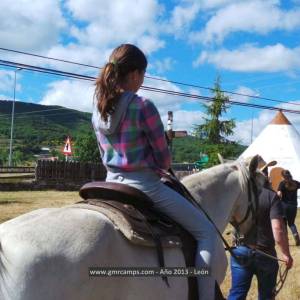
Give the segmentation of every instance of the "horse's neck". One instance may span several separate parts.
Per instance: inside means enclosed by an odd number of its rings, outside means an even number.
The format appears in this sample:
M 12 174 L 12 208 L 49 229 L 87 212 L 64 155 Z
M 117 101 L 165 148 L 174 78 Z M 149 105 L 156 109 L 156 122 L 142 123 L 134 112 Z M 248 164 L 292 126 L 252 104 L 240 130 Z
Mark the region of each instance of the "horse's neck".
M 183 181 L 184 185 L 187 187 L 194 197 L 196 201 L 200 204 L 212 219 L 222 233 L 228 223 L 234 206 L 241 193 L 241 189 L 240 184 L 238 171 L 225 165 L 221 165 L 187 177 Z

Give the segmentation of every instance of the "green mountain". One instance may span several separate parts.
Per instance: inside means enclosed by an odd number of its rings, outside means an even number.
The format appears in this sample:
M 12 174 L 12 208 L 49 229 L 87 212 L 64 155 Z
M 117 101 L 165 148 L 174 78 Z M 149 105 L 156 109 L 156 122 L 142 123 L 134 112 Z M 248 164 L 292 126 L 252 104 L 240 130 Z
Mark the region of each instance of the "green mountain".
M 21 161 L 30 161 L 35 160 L 33 155 L 40 152 L 41 147 L 49 147 L 54 150 L 62 148 L 66 137 L 70 136 L 73 140 L 82 135 L 92 132 L 91 119 L 91 114 L 70 109 L 59 106 L 51 106 L 15 101 L 15 111 L 13 139 L 13 149 L 14 155 L 20 156 L 14 160 Z M 11 121 L 12 101 L 0 100 L 0 166 L 2 154 L 2 163 L 6 162 L 7 152 L 8 152 L 11 126 Z
M 37 143 L 44 146 L 53 146 L 63 144 L 66 136 L 74 137 L 81 133 L 87 132 L 91 130 L 91 114 L 77 111 L 59 106 L 51 106 L 20 102 L 15 102 L 14 137 L 17 141 L 17 143 Z M 2 141 L 10 137 L 12 101 L 6 101 L 0 100 L 0 138 Z

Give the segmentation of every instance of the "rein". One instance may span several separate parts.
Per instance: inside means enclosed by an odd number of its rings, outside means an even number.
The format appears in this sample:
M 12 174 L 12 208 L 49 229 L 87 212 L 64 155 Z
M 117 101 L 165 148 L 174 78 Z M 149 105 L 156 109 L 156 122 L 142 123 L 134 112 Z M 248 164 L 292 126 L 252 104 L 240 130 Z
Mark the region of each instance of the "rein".
M 214 222 L 208 214 L 204 209 L 195 199 L 189 191 L 180 181 L 176 176 L 171 167 L 168 171 L 177 183 L 178 183 L 183 195 L 188 199 L 189 199 L 192 204 L 197 208 L 201 210 L 209 221 L 213 226 L 215 229 L 217 233 L 223 242 L 225 246 L 225 250 L 229 252 L 231 256 L 235 258 L 236 260 L 240 262 L 241 261 L 239 257 L 235 255 L 233 251 L 231 250 L 235 247 L 231 247 L 225 239 L 222 234 L 219 230 Z M 248 209 L 246 214 L 247 218 L 243 218 L 243 223 L 248 217 L 249 213 L 249 203 L 252 202 L 251 183 L 249 178 L 248 180 Z M 252 204 L 251 206 L 251 212 L 254 209 Z M 257 200 L 256 198 L 258 204 L 258 197 L 257 195 Z
M 169 172 L 174 179 L 174 180 L 178 182 L 180 188 L 184 196 L 188 198 L 191 202 L 191 203 L 202 211 L 206 217 L 214 227 L 217 233 L 222 240 L 225 246 L 225 250 L 229 252 L 232 257 L 242 265 L 245 264 L 241 260 L 239 256 L 235 255 L 232 250 L 236 247 L 231 247 L 225 239 L 211 218 L 208 214 L 203 208 L 195 199 L 191 194 L 188 189 L 184 186 L 176 176 L 172 169 L 169 169 Z M 259 198 L 257 187 L 252 176 L 247 182 L 248 203 L 248 207 L 245 215 L 241 221 L 236 223 L 231 222 L 232 224 L 237 226 L 237 228 L 247 220 L 249 215 L 251 211 L 252 216 L 252 220 L 254 220 L 256 226 L 257 224 L 257 215 L 255 212 L 258 207 L 258 196 Z M 282 288 L 284 284 L 287 277 L 288 271 L 287 266 L 282 273 L 281 266 L 280 265 L 279 272 L 279 279 L 276 283 L 273 292 L 274 300 Z M 285 262 L 283 260 L 257 249 L 253 250 L 265 256 L 280 262 Z M 252 195 L 251 190 L 253 189 L 254 194 L 255 208 L 254 207 L 252 199 Z
M 247 188 L 248 196 L 248 204 L 246 213 L 242 220 L 238 222 L 236 221 L 231 221 L 230 223 L 235 227 L 238 232 L 239 230 L 239 228 L 248 218 L 251 211 L 252 219 L 256 224 L 256 215 L 255 210 L 252 199 L 251 186 L 251 184 L 254 191 L 255 196 L 254 199 L 256 208 L 257 210 L 258 204 L 258 192 L 256 186 L 253 182 L 253 180 L 251 177 L 249 180 L 248 178 L 247 184 L 248 190 Z
M 288 269 L 286 266 L 285 269 L 282 273 L 281 269 L 281 265 L 279 268 L 279 279 L 276 283 L 276 285 L 273 291 L 274 298 L 276 297 L 282 288 L 284 284 L 288 274 Z
M 241 224 L 242 224 L 248 219 L 250 211 L 251 211 L 252 215 L 252 219 L 254 219 L 255 225 L 256 227 L 257 225 L 257 214 L 255 214 L 255 209 L 254 211 L 253 203 L 251 200 L 250 190 L 251 188 L 251 183 L 252 183 L 254 191 L 255 196 L 255 200 L 256 210 L 258 207 L 258 193 L 256 185 L 253 184 L 253 178 L 251 178 L 248 182 L 248 207 L 245 215 L 243 219 L 239 222 L 234 221 L 230 223 L 236 228 L 238 236 L 237 239 L 238 240 L 240 239 L 239 232 L 239 228 Z M 282 288 L 284 284 L 287 277 L 288 272 L 288 268 L 286 266 L 284 271 L 282 272 L 281 265 L 280 265 L 278 274 L 279 276 L 279 280 L 277 281 L 273 291 L 273 294 L 274 300 Z M 253 249 L 253 251 L 258 253 L 264 256 L 277 261 L 280 262 L 285 263 L 285 261 L 258 249 Z M 252 248 L 245 244 L 243 245 L 247 247 Z M 236 260 L 240 263 L 241 260 Z M 241 265 L 243 264 L 242 262 Z
M 288 269 L 286 266 L 283 272 L 282 271 L 282 265 L 280 265 L 278 274 L 279 276 L 279 278 L 273 290 L 273 294 L 274 300 L 277 295 L 278 295 L 284 284 L 288 274 Z M 280 262 L 285 263 L 285 261 L 274 256 L 264 252 L 264 251 L 257 249 L 253 249 L 253 251 L 258 253 L 264 256 L 277 261 Z M 243 245 L 247 247 L 249 246 L 245 245 Z

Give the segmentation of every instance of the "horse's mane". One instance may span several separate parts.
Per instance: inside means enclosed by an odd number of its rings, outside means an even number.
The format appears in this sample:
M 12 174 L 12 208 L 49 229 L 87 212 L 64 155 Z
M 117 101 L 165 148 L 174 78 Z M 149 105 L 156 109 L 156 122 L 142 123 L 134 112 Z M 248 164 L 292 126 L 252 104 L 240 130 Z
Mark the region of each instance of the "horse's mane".
M 221 164 L 199 172 L 194 174 L 189 175 L 183 178 L 182 183 L 187 187 L 191 187 L 191 186 L 195 187 L 199 185 L 203 185 L 207 186 L 215 182 L 221 178 L 225 178 L 228 174 L 234 171 L 238 171 L 239 181 L 243 192 L 247 189 L 247 183 L 249 176 L 249 172 L 244 162 L 240 161 L 235 161 L 237 162 Z

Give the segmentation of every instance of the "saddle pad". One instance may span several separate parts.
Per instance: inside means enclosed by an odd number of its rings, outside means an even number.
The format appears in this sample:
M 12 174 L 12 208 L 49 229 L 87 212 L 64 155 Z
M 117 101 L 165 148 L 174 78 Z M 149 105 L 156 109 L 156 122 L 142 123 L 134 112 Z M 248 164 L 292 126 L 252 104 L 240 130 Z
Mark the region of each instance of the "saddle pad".
M 153 238 L 153 232 L 158 233 L 159 234 L 162 247 L 167 248 L 181 248 L 182 244 L 181 240 L 179 236 L 167 234 L 163 232 L 159 226 L 151 225 L 147 223 L 144 215 L 137 210 L 130 204 L 122 204 L 122 210 L 107 203 L 102 201 L 98 201 L 95 198 L 95 205 L 88 204 L 84 203 L 79 203 L 71 205 L 65 206 L 68 207 L 86 209 L 96 211 L 104 215 L 114 224 L 115 228 L 121 232 L 129 241 L 137 245 L 151 247 L 155 247 L 157 246 Z M 115 202 L 115 204 L 119 206 L 120 203 Z M 89 201 L 93 202 L 93 199 L 89 199 Z M 113 204 L 114 204 L 114 201 L 109 201 Z

